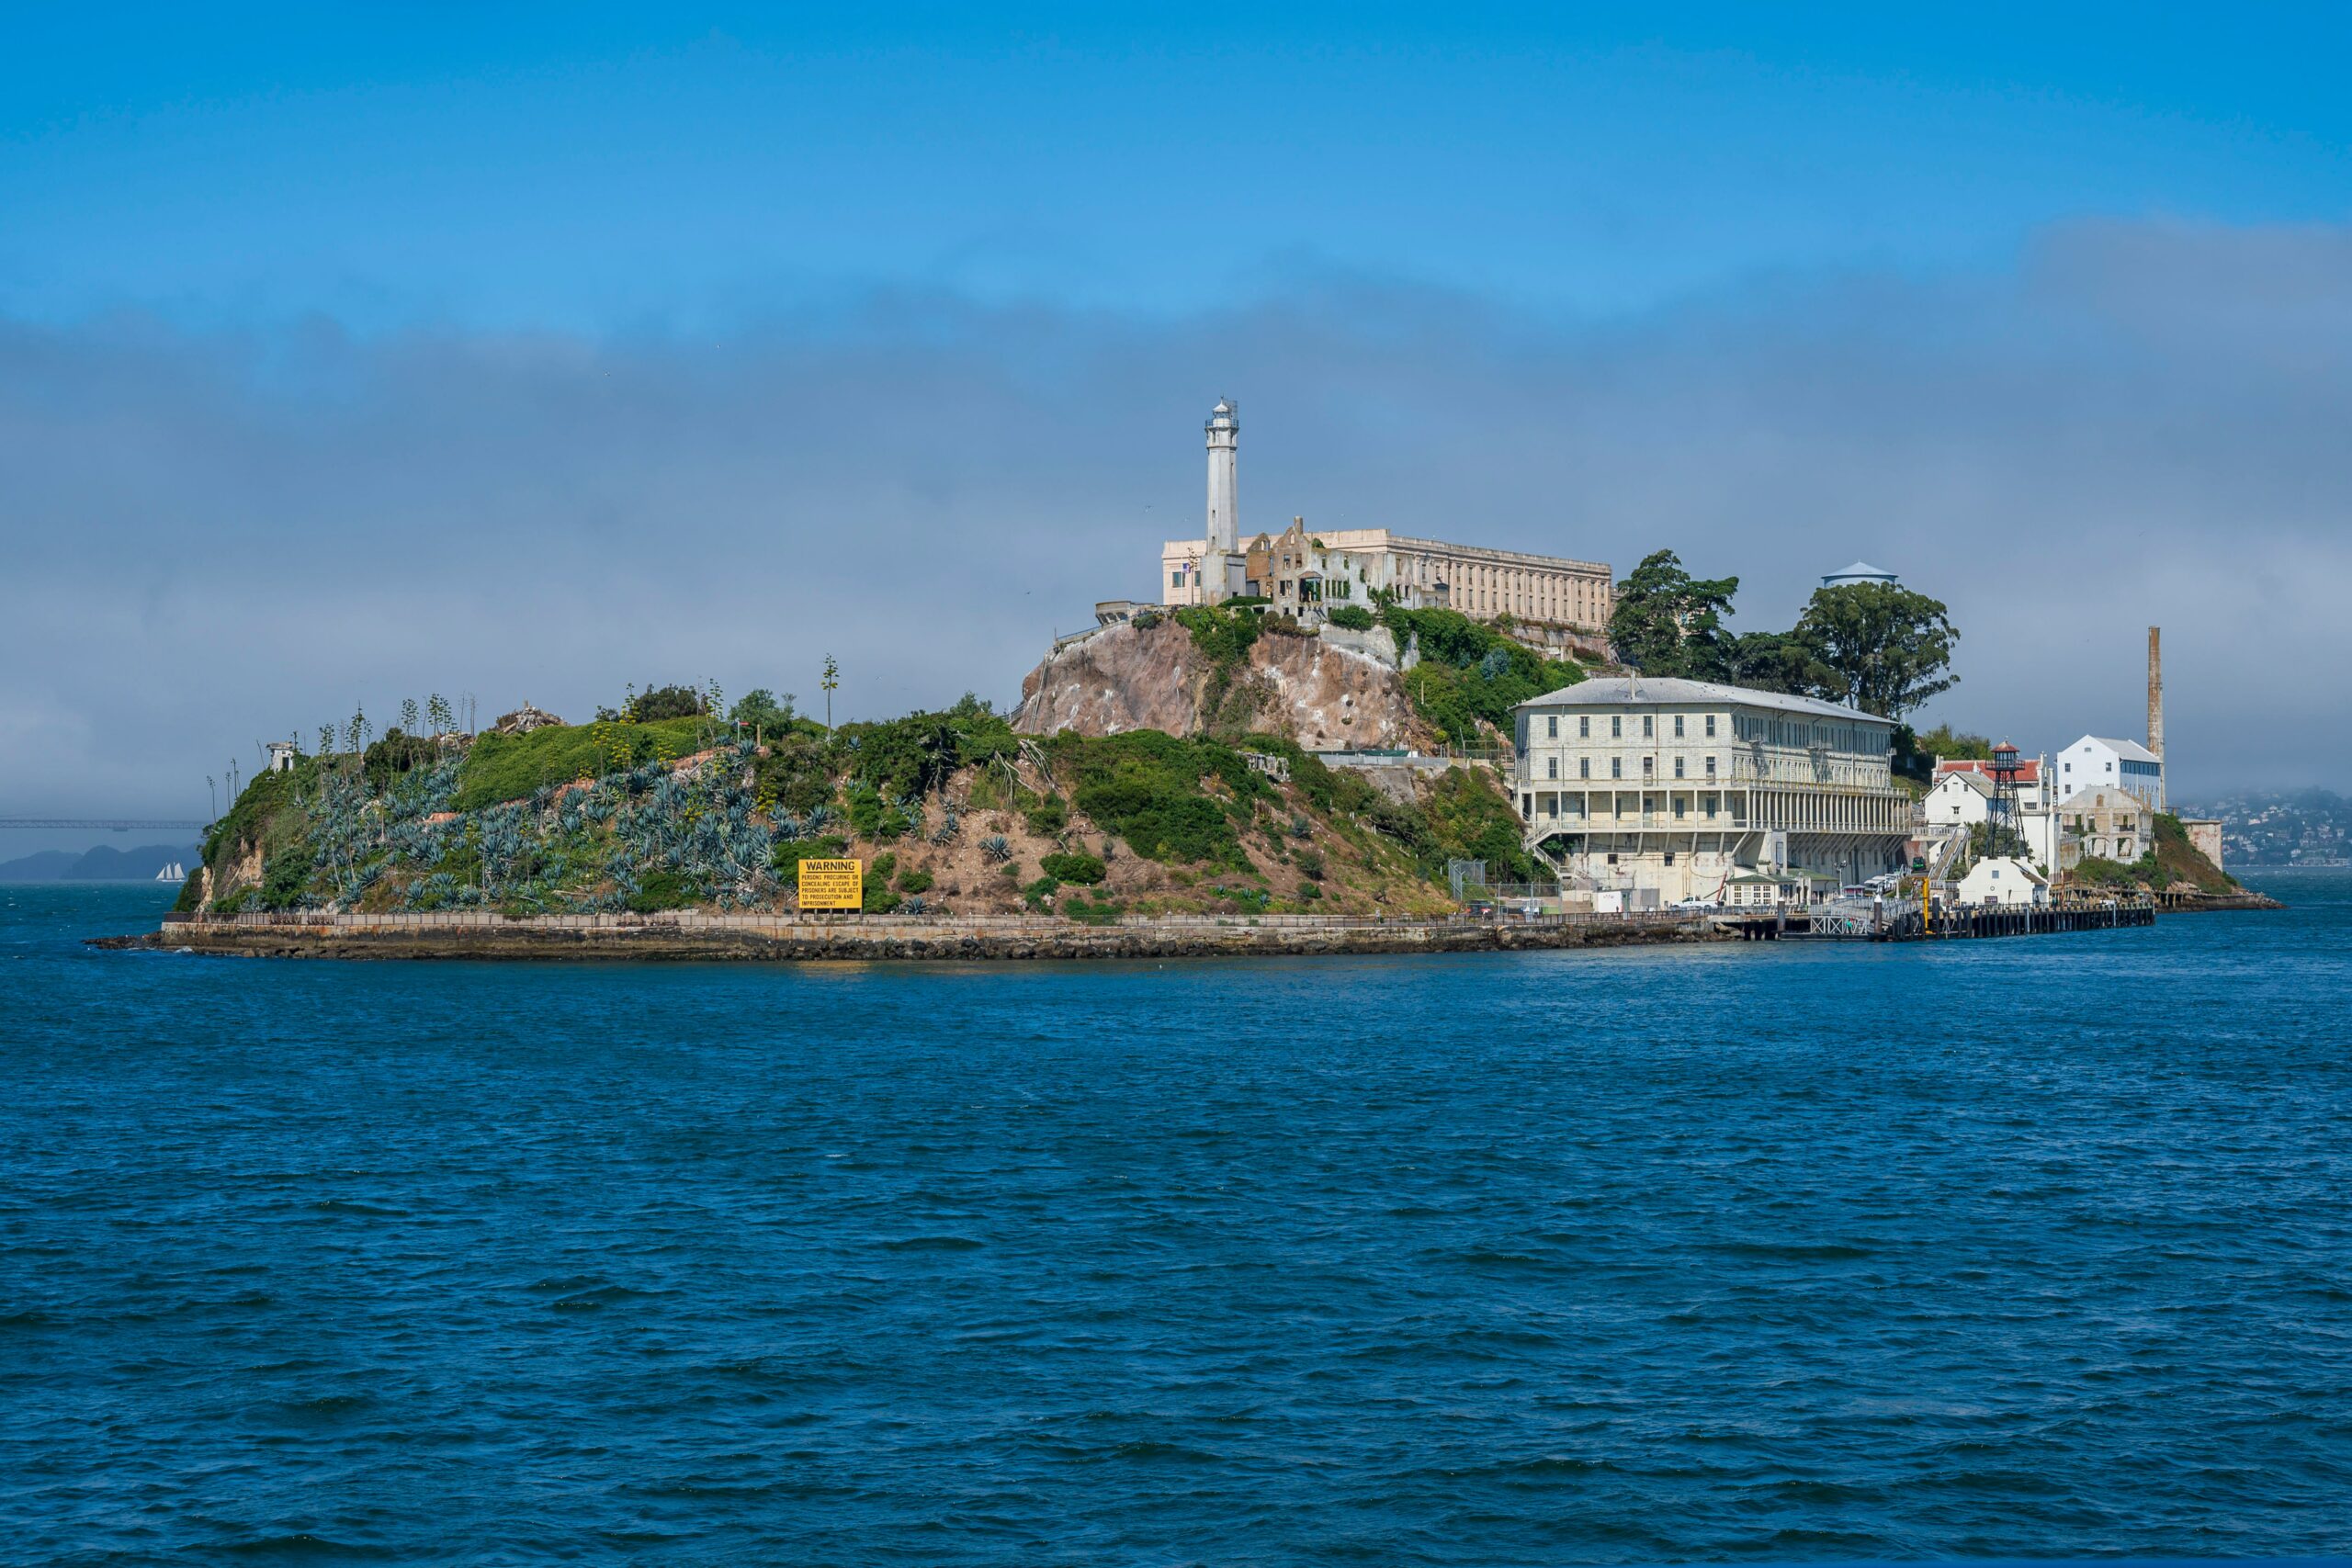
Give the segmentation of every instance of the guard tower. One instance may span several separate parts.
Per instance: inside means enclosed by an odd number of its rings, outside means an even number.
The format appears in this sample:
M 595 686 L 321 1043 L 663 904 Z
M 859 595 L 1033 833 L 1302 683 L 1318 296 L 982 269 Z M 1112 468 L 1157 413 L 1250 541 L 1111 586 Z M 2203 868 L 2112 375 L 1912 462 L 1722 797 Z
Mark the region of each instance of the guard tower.
M 1987 805 L 1987 853 L 1993 855 L 2018 853 L 2022 848 L 2022 837 L 2019 829 L 2018 781 L 2021 766 L 2018 750 L 2006 739 L 1994 748 L 1986 771 L 1992 787 Z

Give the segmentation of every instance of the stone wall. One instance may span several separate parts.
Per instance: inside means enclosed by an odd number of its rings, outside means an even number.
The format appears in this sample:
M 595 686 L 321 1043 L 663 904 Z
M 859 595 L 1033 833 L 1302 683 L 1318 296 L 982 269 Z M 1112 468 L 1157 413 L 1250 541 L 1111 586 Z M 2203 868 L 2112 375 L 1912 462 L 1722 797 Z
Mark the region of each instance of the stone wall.
M 1568 916 L 1532 920 L 1337 919 L 1311 916 L 1133 918 L 1098 928 L 1050 917 L 817 917 L 681 912 L 675 914 L 512 917 L 482 913 L 396 914 L 250 914 L 221 918 L 171 917 L 155 935 L 112 943 L 211 953 L 294 957 L 728 960 L 1109 958 L 1500 951 L 1704 941 L 1719 936 L 1707 921 L 1685 917 Z

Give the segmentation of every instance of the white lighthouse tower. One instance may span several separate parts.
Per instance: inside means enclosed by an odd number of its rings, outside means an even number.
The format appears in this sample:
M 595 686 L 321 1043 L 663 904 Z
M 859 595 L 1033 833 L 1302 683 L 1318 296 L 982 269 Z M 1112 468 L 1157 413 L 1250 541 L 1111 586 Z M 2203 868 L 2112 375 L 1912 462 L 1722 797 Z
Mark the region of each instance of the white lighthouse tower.
M 1228 399 L 1220 399 L 1204 423 L 1207 465 L 1205 550 L 1203 564 L 1203 599 L 1215 603 L 1239 592 L 1235 581 L 1241 569 L 1238 506 L 1238 408 Z
M 1206 536 L 1210 554 L 1231 555 L 1238 549 L 1238 409 L 1227 400 L 1220 399 L 1204 423 L 1208 464 Z
M 1163 602 L 1171 606 L 1214 604 L 1246 592 L 1247 558 L 1242 547 L 1238 502 L 1238 407 L 1228 399 L 1219 399 L 1204 424 L 1208 465 L 1204 534 L 1193 539 L 1164 541 L 1162 548 Z

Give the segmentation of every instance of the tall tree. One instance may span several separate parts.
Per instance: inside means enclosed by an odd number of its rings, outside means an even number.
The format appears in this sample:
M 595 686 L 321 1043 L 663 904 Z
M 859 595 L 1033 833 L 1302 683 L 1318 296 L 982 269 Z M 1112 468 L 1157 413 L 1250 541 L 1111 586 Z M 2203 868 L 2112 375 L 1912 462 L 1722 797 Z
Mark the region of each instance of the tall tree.
M 1655 676 L 1724 679 L 1728 673 L 1730 638 L 1723 624 L 1738 586 L 1739 579 L 1702 580 L 1692 578 L 1671 549 L 1648 555 L 1618 587 L 1609 632 L 1618 658 L 1642 673 Z
M 1812 647 L 1792 632 L 1756 632 L 1727 638 L 1724 680 L 1746 688 L 1839 701 L 1846 695 L 1843 679 L 1819 658 Z
M 1959 636 L 1943 604 L 1912 591 L 1887 583 L 1860 582 L 1816 590 L 1792 635 L 1843 684 L 1838 695 L 1863 711 L 1897 719 L 1959 682 L 1950 671 L 1951 654 Z

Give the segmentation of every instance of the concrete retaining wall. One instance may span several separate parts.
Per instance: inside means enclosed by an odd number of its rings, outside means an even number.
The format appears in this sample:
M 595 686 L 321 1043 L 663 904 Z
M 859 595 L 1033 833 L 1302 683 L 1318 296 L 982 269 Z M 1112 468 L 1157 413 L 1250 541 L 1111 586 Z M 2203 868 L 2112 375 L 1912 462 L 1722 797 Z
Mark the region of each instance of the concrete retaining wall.
M 899 919 L 887 916 L 811 917 L 684 912 L 656 916 L 549 916 L 512 919 L 495 914 L 248 914 L 218 919 L 175 918 L 138 946 L 267 956 L 711 960 L 1103 958 L 1500 951 L 1716 940 L 1707 921 L 1679 917 L 1568 917 L 1532 921 L 1332 919 L 1309 916 L 1157 918 L 1093 927 L 1048 917 Z

